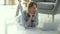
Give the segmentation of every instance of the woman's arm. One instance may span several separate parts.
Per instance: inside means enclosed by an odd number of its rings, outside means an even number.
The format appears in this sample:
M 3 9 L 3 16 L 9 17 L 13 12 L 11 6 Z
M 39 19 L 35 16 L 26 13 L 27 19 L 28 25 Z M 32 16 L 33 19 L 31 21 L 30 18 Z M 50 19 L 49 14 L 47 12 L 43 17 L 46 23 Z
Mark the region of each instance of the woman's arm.
M 27 25 L 29 25 L 30 24 L 32 17 L 31 17 L 26 21 Z

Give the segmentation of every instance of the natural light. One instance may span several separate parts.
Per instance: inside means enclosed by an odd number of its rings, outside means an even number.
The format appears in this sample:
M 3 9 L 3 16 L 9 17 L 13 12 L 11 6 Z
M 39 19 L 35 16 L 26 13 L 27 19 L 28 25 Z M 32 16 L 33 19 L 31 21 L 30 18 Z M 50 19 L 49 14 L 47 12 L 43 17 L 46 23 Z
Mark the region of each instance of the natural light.
M 0 34 L 32 34 L 32 33 L 34 34 L 39 34 L 37 33 L 45 34 L 50 34 L 48 33 L 53 34 L 57 34 L 57 31 L 51 32 L 52 31 L 47 32 L 49 31 L 43 31 L 35 30 L 33 28 L 33 30 L 26 30 L 23 28 L 24 27 L 17 24 L 18 22 L 17 23 L 17 18 L 15 17 L 17 9 L 18 3 L 18 2 L 19 1 L 15 0 L 16 4 L 17 5 L 8 5 L 4 6 L 4 0 L 0 0 Z M 51 22 L 52 22 L 51 16 L 52 17 L 51 15 L 38 13 L 39 23 L 38 27 L 41 27 L 42 28 L 44 23 Z M 59 21 L 60 23 L 59 19 L 60 21 L 60 14 L 56 15 L 55 16 L 55 22 L 58 22 Z M 59 34 L 60 32 L 60 28 L 59 30 L 60 26 L 59 24 L 58 33 Z M 25 7 L 23 3 L 22 5 L 25 10 Z M 22 0 L 22 4 L 23 2 L 23 0 Z M 6 4 L 8 4 L 7 2 Z M 34 31 L 34 32 L 32 31 L 34 30 Z M 7 1 L 8 3 L 8 0 Z M 21 12 L 20 13 L 21 15 Z M 48 18 L 48 16 L 49 16 L 49 17 Z M 30 32 L 31 32 L 31 33 L 30 33 Z M 36 32 L 36 33 L 35 33 L 35 32 Z

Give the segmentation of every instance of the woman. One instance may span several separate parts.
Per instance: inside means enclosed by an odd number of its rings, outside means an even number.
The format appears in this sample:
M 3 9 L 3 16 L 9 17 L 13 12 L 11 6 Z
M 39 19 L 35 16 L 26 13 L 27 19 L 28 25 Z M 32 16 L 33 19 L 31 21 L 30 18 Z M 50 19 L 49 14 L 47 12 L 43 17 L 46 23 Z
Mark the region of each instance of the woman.
M 24 11 L 22 14 L 22 21 L 25 28 L 32 27 L 36 27 L 36 26 L 38 23 L 38 16 L 37 12 L 38 14 L 37 9 L 37 4 L 35 2 L 31 2 L 28 7 L 28 11 Z

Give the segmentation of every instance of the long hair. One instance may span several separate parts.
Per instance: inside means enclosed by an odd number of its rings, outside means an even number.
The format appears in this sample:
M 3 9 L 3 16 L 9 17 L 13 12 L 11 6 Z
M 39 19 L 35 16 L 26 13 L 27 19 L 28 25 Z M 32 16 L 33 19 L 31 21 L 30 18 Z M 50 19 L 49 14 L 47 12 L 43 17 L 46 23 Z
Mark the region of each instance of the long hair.
M 35 2 L 30 2 L 28 6 L 28 10 L 29 12 L 29 8 L 30 8 L 35 5 L 36 5 L 37 8 L 37 3 Z

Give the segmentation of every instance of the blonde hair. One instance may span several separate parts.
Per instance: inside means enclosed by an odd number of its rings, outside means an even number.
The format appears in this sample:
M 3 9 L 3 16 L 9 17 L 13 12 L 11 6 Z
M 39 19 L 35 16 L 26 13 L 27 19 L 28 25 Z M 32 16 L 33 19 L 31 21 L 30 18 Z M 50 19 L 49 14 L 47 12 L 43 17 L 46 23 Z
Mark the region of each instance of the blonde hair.
M 29 11 L 29 8 L 33 6 L 34 5 L 36 5 L 37 8 L 37 3 L 35 2 L 30 2 L 29 4 L 28 2 L 27 11 Z

